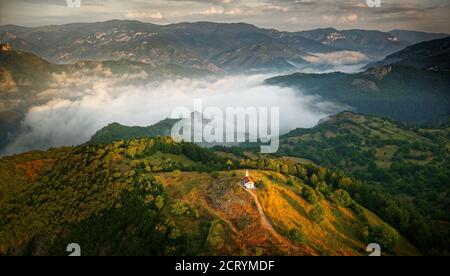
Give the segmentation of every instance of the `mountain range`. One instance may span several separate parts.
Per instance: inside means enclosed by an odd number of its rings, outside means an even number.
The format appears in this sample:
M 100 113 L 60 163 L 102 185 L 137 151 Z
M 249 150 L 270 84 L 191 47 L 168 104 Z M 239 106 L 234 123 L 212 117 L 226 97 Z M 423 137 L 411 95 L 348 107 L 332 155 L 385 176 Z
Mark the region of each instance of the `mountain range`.
M 318 96 L 330 101 L 348 105 L 350 110 L 367 114 L 387 117 L 399 121 L 411 123 L 429 123 L 443 120 L 450 115 L 450 82 L 448 71 L 450 64 L 449 47 L 450 37 L 418 43 L 390 55 L 380 62 L 368 64 L 366 70 L 360 73 L 350 74 L 339 72 L 324 74 L 315 74 L 297 73 L 289 75 L 275 77 L 265 81 L 269 84 L 295 88 L 301 93 Z
M 447 71 L 449 67 L 449 37 L 417 43 L 393 54 L 382 61 L 367 65 L 368 69 L 362 73 L 349 74 L 337 72 L 325 74 L 312 74 L 298 73 L 291 75 L 275 77 L 266 81 L 267 84 L 294 88 L 305 94 L 318 95 L 326 100 L 341 104 L 354 111 L 375 115 L 384 116 L 397 120 L 410 123 L 425 123 L 446 121 L 450 112 L 449 80 Z M 5 147 L 20 130 L 20 125 L 29 107 L 46 103 L 53 94 L 44 94 L 40 92 L 55 88 L 58 78 L 72 75 L 82 79 L 91 77 L 123 79 L 123 83 L 146 83 L 151 80 L 184 77 L 202 77 L 213 74 L 208 68 L 202 69 L 188 65 L 164 64 L 157 65 L 126 59 L 103 61 L 79 61 L 73 64 L 54 64 L 32 53 L 17 50 L 10 44 L 2 44 L 0 55 L 0 96 L 2 100 L 0 107 L 0 127 L 1 131 L 0 148 Z M 210 57 L 225 71 L 234 67 L 253 68 L 257 64 L 264 66 L 270 64 L 278 69 L 287 69 L 291 66 L 293 58 L 295 52 L 280 48 L 280 43 L 266 43 L 265 46 L 251 45 Z M 292 34 L 285 34 L 284 40 L 298 39 L 305 40 Z M 302 63 L 304 56 L 295 54 L 298 64 Z M 13 28 L 8 29 L 24 32 L 29 28 Z M 253 32 L 255 27 L 244 25 Z M 421 39 L 427 34 L 423 34 L 416 39 Z M 16 36 L 16 42 L 23 44 Z M 208 32 L 211 27 L 210 26 L 203 32 Z M 408 32 L 409 37 L 415 34 Z M 230 28 L 234 25 L 224 25 Z
M 58 91 L 60 84 L 64 87 L 71 86 L 71 88 L 81 87 L 80 83 L 69 83 L 63 80 L 69 76 L 78 79 L 109 79 L 113 78 L 122 85 L 146 83 L 150 81 L 159 81 L 171 78 L 185 78 L 206 77 L 213 73 L 207 70 L 172 64 L 162 65 L 157 65 L 128 60 L 104 61 L 80 61 L 73 64 L 53 64 L 32 53 L 19 51 L 9 44 L 0 44 L 0 149 L 6 146 L 20 130 L 20 123 L 24 118 L 27 111 L 33 106 L 44 104 L 52 99 L 55 95 L 50 91 L 55 91 L 59 97 L 64 96 Z M 49 93 L 41 93 L 45 90 Z M 70 93 L 67 97 L 73 97 Z
M 175 64 L 210 70 L 210 71 L 231 70 L 265 69 L 269 68 L 294 69 L 299 65 L 309 64 L 304 58 L 319 53 L 329 53 L 347 50 L 364 53 L 372 60 L 381 58 L 405 47 L 419 42 L 448 36 L 444 34 L 435 34 L 406 31 L 395 31 L 387 33 L 377 31 L 355 30 L 340 31 L 330 28 L 299 32 L 284 32 L 271 29 L 263 29 L 244 23 L 226 24 L 206 22 L 172 24 L 163 26 L 135 21 L 126 21 L 115 20 L 95 23 L 79 23 L 31 28 L 9 25 L 0 27 L 0 43 L 10 43 L 15 49 L 31 52 L 53 63 L 74 63 L 81 60 L 112 60 L 127 59 L 155 65 Z
M 387 56 L 386 58 L 381 61 L 368 64 L 365 68 L 379 67 L 392 64 L 410 66 L 421 69 L 425 69 L 439 71 L 439 70 L 450 71 L 450 36 L 444 38 L 423 42 L 407 47 L 400 51 Z
M 333 48 L 345 50 L 358 51 L 366 54 L 373 58 L 378 59 L 390 54 L 398 51 L 410 45 L 419 43 L 424 41 L 447 37 L 449 34 L 437 34 L 411 31 L 401 30 L 395 30 L 388 32 L 383 32 L 375 30 L 344 30 L 340 31 L 333 28 L 326 28 L 320 29 L 300 32 L 298 34 L 302 36 L 326 45 L 332 46 Z

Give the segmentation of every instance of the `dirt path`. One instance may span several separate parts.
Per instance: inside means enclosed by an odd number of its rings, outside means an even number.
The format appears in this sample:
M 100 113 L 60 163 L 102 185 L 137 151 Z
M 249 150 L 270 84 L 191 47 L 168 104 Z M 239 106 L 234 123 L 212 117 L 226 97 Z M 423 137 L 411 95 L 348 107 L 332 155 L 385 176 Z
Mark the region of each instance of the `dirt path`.
M 257 194 L 255 190 L 247 189 L 241 186 L 244 189 L 252 196 L 257 207 L 259 215 L 260 215 L 260 220 L 261 226 L 271 233 L 286 249 L 292 252 L 292 250 L 296 248 L 295 247 L 290 241 L 286 239 L 275 230 L 272 224 L 269 219 L 266 215 L 258 198 Z
M 253 197 L 259 213 L 260 215 L 260 219 L 262 227 L 263 227 L 267 230 L 282 243 L 290 243 L 275 230 L 272 224 L 264 212 L 264 211 L 261 204 L 255 191 L 253 190 L 246 189 L 252 197 Z
M 261 226 L 271 233 L 283 246 L 287 250 L 294 255 L 299 252 L 307 252 L 307 255 L 316 256 L 317 254 L 316 252 L 312 251 L 301 246 L 296 246 L 290 241 L 285 238 L 276 231 L 268 217 L 266 215 L 259 200 L 256 190 L 245 189 L 245 188 L 241 186 L 244 189 L 252 196 L 257 207 L 258 211 L 260 215 Z

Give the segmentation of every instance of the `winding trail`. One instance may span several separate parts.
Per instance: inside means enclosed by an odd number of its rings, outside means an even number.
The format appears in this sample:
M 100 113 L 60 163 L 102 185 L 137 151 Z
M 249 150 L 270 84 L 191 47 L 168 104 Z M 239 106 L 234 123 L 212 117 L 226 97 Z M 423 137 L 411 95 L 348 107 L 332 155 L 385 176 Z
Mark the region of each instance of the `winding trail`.
M 252 196 L 257 207 L 258 212 L 260 216 L 260 220 L 261 226 L 271 233 L 274 237 L 290 251 L 291 251 L 296 247 L 290 241 L 286 239 L 275 230 L 272 224 L 269 219 L 266 215 L 263 209 L 256 192 L 255 190 L 247 189 L 241 185 L 240 186 L 245 190 Z
M 271 222 L 265 213 L 259 200 L 256 190 L 247 189 L 241 185 L 240 185 L 243 189 L 247 191 L 253 198 L 259 212 L 260 216 L 260 220 L 262 227 L 271 233 L 283 246 L 287 250 L 294 255 L 299 252 L 306 252 L 309 254 L 307 255 L 316 256 L 317 253 L 307 249 L 304 247 L 295 245 L 290 241 L 285 238 L 276 231 L 273 226 Z
M 246 189 L 252 197 L 253 197 L 259 213 L 260 215 L 260 220 L 262 227 L 263 227 L 267 230 L 275 237 L 281 242 L 285 244 L 290 244 L 290 242 L 288 241 L 277 232 L 274 228 L 272 224 L 264 212 L 264 211 L 261 204 L 255 191 L 253 190 Z

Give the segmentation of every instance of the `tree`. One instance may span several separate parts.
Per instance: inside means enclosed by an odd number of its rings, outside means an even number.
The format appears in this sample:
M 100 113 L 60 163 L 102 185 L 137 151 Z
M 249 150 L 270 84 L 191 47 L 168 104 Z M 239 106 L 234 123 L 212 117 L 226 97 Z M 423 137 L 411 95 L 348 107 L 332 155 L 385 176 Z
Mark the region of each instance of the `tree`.
M 323 208 L 320 204 L 315 204 L 313 208 L 309 213 L 310 218 L 317 223 L 321 223 L 323 220 L 325 216 L 325 212 Z
M 228 170 L 231 170 L 234 166 L 234 164 L 232 160 L 228 159 L 226 163 Z
M 292 179 L 290 178 L 289 178 L 286 183 L 287 185 L 292 186 L 294 185 L 294 183 Z
M 308 187 L 304 187 L 302 191 L 302 197 L 310 203 L 313 204 L 317 203 L 319 201 L 317 195 L 316 197 L 316 192 L 312 189 Z
M 350 206 L 353 202 L 353 201 L 349 194 L 345 190 L 339 189 L 332 194 L 331 199 L 337 204 L 341 206 L 346 207 Z
M 304 242 L 305 240 L 303 233 L 300 230 L 293 228 L 289 230 L 287 234 L 288 239 L 294 242 L 295 243 L 300 244 Z
M 399 237 L 398 233 L 394 230 L 386 225 L 382 224 L 384 225 L 378 226 L 373 226 L 369 227 L 369 229 L 368 242 L 373 243 L 377 243 L 381 246 L 383 250 L 385 250 L 391 253 L 397 244 Z

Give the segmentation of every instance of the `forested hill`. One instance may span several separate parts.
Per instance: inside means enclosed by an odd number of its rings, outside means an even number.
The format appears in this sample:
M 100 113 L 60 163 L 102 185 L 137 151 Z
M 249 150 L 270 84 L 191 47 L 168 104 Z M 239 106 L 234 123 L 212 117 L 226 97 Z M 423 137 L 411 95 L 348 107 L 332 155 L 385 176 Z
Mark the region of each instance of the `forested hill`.
M 122 125 L 118 123 L 112 123 L 98 131 L 92 136 L 89 142 L 92 144 L 101 143 L 105 144 L 112 143 L 119 140 L 123 140 L 141 138 L 147 138 L 159 136 L 170 136 L 171 130 L 175 123 L 179 121 L 178 119 L 165 119 L 153 125 L 145 127 L 141 127 L 135 126 L 131 127 Z
M 299 73 L 267 79 L 266 84 L 296 88 L 300 93 L 310 95 L 318 95 L 326 100 L 347 105 L 354 111 L 360 113 L 390 118 L 399 121 L 416 124 L 433 122 L 450 114 L 450 79 L 447 72 L 441 71 L 429 71 L 407 66 L 394 65 L 373 68 L 357 74 L 347 74 L 338 72 L 326 74 L 309 74 Z
M 450 139 L 449 128 L 444 124 L 439 128 L 426 128 L 412 127 L 384 118 L 347 112 L 343 112 L 325 119 L 317 126 L 311 129 L 296 129 L 281 137 L 281 145 L 277 156 L 290 158 L 297 162 L 322 166 L 347 173 L 364 184 L 355 186 L 353 193 L 359 195 L 362 203 L 398 229 L 428 254 L 441 254 L 450 248 L 450 241 L 446 238 L 450 230 L 450 219 L 448 195 L 450 191 L 449 159 Z M 237 154 L 244 152 L 244 148 L 216 148 L 216 149 Z M 126 135 L 114 137 L 124 139 Z
M 450 69 L 450 36 L 447 37 L 420 43 L 407 47 L 400 51 L 390 55 L 381 61 L 369 64 L 364 67 L 369 68 L 397 64 L 395 65 L 403 65 L 417 68 L 438 71 L 436 70 L 449 71 Z
M 0 159 L 0 209 L 2 213 L 0 224 L 0 255 L 66 255 L 67 244 L 76 242 L 80 244 L 83 255 L 314 255 L 368 255 L 365 249 L 368 242 L 379 242 L 385 255 L 415 255 L 419 252 L 391 227 L 355 201 L 354 186 L 358 184 L 343 174 L 312 166 L 306 166 L 287 159 L 277 159 L 226 148 L 214 151 L 186 143 L 174 143 L 169 137 L 120 141 L 105 145 L 88 145 L 70 148 L 53 149 L 45 152 L 32 152 Z M 246 169 L 249 169 L 256 183 L 257 190 L 249 191 L 240 186 Z
M 279 155 L 298 157 L 329 168 L 340 170 L 364 182 L 366 187 L 375 189 L 370 193 L 366 193 L 361 199 L 365 206 L 375 211 L 384 219 L 394 225 L 417 245 L 421 246 L 430 254 L 447 252 L 450 247 L 450 215 L 449 211 L 450 177 L 450 131 L 449 127 L 435 128 L 411 128 L 383 118 L 366 116 L 349 112 L 345 112 L 324 120 L 320 125 L 310 129 L 297 129 L 282 137 Z

